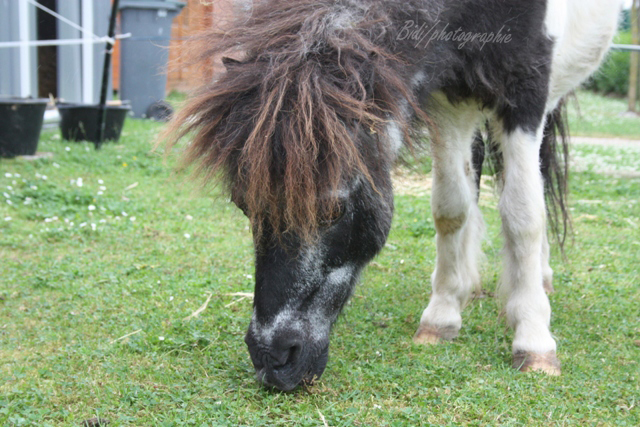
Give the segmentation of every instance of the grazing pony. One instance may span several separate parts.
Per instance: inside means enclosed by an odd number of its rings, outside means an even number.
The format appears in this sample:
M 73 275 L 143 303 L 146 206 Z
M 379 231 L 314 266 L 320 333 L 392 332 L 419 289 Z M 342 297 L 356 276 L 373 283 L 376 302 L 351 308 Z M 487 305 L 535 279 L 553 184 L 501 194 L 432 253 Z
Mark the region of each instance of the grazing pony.
M 490 153 L 502 168 L 499 177 L 500 206 L 505 244 L 503 276 L 499 287 L 508 324 L 514 329 L 513 366 L 521 371 L 540 370 L 556 376 L 560 371 L 555 341 L 550 331 L 550 305 L 544 289 L 551 288 L 552 276 L 546 230 L 547 212 L 563 214 L 556 224 L 561 233 L 567 226 L 564 199 L 566 161 L 554 136 L 561 123 L 561 100 L 596 69 L 613 38 L 622 0 L 261 0 L 224 31 L 214 31 L 202 37 L 198 50 L 202 61 L 230 54 L 224 61 L 226 68 L 177 115 L 170 130 L 170 145 L 188 134 L 192 139 L 184 157 L 209 179 L 222 181 L 232 201 L 250 218 L 255 246 L 255 294 L 253 314 L 245 339 L 260 382 L 287 391 L 322 374 L 327 363 L 330 329 L 350 296 L 363 268 L 383 247 L 392 223 L 393 203 L 391 171 L 402 145 L 410 145 L 414 129 L 428 128 L 433 159 L 432 212 L 437 233 L 436 268 L 431 278 L 432 294 L 413 340 L 424 345 L 455 338 L 461 327 L 461 310 L 481 282 L 478 266 L 484 222 L 476 203 L 476 169 L 482 146 L 472 157 L 472 146 L 478 129 L 486 123 L 493 142 Z M 545 210 L 545 188 L 550 207 Z

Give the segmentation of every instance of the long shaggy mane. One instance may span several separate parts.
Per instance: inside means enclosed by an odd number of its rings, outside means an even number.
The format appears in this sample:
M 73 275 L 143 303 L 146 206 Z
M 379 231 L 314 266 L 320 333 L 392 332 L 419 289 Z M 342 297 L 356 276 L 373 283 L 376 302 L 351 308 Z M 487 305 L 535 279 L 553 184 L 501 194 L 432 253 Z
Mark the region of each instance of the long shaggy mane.
M 226 70 L 215 77 L 214 82 L 202 88 L 175 117 L 166 134 L 169 147 L 187 135 L 191 139 L 184 156 L 184 165 L 194 165 L 206 180 L 218 179 L 225 184 L 232 198 L 248 215 L 258 236 L 266 227 L 276 233 L 294 232 L 303 239 L 312 239 L 320 224 L 339 210 L 339 199 L 330 196 L 356 176 L 363 177 L 375 185 L 372 152 L 380 163 L 390 156 L 384 133 L 385 124 L 393 119 L 407 132 L 407 109 L 416 106 L 402 61 L 391 52 L 395 37 L 389 3 L 369 1 L 301 1 L 270 0 L 257 3 L 248 15 L 237 19 L 227 30 L 214 30 L 200 37 L 193 46 L 200 61 L 234 53 L 240 60 L 226 60 Z M 399 7 L 406 7 L 407 3 L 398 3 Z

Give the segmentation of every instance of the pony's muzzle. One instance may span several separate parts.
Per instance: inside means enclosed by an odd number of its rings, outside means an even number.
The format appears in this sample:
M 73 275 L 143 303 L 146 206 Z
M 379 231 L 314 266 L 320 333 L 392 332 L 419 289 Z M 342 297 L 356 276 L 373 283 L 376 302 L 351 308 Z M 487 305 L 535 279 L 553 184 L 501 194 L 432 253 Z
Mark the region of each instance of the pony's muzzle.
M 245 338 L 258 380 L 266 386 L 276 388 L 283 391 L 291 391 L 304 382 L 309 382 L 321 376 L 326 366 L 328 355 L 328 344 L 319 351 L 315 349 L 316 345 L 309 343 L 301 333 L 294 331 L 284 331 L 271 339 L 268 345 L 259 342 L 250 330 Z

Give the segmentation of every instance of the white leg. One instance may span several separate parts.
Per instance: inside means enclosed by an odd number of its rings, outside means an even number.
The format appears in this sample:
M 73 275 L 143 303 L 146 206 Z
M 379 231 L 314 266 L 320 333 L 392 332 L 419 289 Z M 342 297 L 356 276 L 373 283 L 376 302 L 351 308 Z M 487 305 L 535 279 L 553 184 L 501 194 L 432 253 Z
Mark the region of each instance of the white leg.
M 541 130 L 536 134 L 519 130 L 501 135 L 501 142 L 504 159 L 504 185 L 499 205 L 502 218 L 505 242 L 504 271 L 500 291 L 506 302 L 505 309 L 507 319 L 515 334 L 513 345 L 514 367 L 524 371 L 533 370 L 542 370 L 551 374 L 559 374 L 560 368 L 555 354 L 556 346 L 549 329 L 551 311 L 549 301 L 543 289 L 543 265 L 547 265 L 548 249 L 546 242 L 543 184 L 539 168 L 539 149 L 541 141 Z
M 422 315 L 419 328 L 414 337 L 414 341 L 421 344 L 434 343 L 441 339 L 452 339 L 456 337 L 461 326 L 461 311 L 468 299 L 473 288 L 480 286 L 480 277 L 478 269 L 478 260 L 481 255 L 480 243 L 484 226 L 480 212 L 476 204 L 476 192 L 473 167 L 471 159 L 471 146 L 476 128 L 481 117 L 477 107 L 468 105 L 457 108 L 439 105 L 440 115 L 436 117 L 438 139 L 432 143 L 433 173 L 432 211 L 436 228 L 436 268 L 432 277 L 432 295 L 429 303 Z

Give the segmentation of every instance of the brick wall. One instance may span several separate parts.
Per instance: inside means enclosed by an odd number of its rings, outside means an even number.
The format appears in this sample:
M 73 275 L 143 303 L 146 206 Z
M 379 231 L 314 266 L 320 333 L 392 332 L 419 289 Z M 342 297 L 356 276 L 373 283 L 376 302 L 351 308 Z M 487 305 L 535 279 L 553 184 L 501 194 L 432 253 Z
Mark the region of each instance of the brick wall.
M 181 0 L 187 3 L 180 14 L 173 20 L 169 57 L 167 92 L 175 90 L 188 92 L 198 87 L 203 83 L 211 79 L 216 63 L 206 64 L 199 66 L 187 66 L 188 60 L 186 45 L 188 38 L 197 34 L 214 25 L 222 25 L 234 15 L 238 0 Z M 113 62 L 113 82 L 114 88 L 119 89 L 120 58 L 118 41 L 115 48 Z

